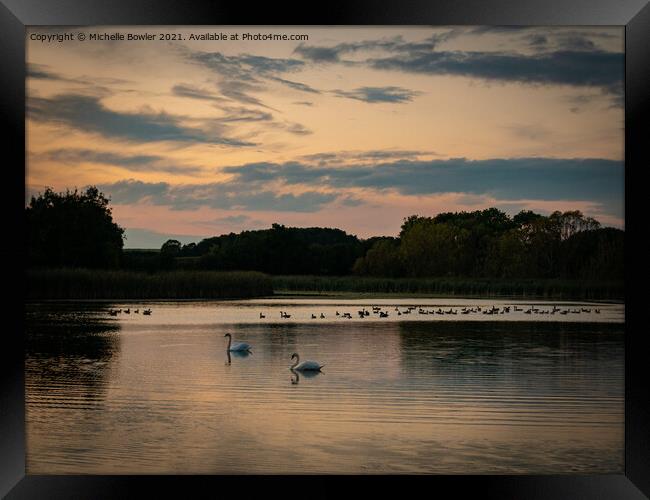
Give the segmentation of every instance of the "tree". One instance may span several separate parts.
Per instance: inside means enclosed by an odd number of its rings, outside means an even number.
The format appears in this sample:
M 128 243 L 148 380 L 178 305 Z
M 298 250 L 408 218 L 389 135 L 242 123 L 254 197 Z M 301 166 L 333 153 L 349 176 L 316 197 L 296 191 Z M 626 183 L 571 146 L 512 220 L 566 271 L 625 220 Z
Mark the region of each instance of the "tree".
M 114 268 L 119 266 L 123 247 L 124 229 L 113 222 L 111 209 L 108 205 L 110 200 L 94 186 L 90 186 L 84 191 L 68 190 L 64 193 L 57 193 L 48 187 L 44 193 L 32 197 L 30 203 L 25 211 L 27 230 L 27 248 L 28 264 L 32 266 Z
M 543 217 L 542 215 L 535 213 L 529 210 L 525 211 L 526 210 L 522 210 L 513 217 L 513 223 L 518 227 L 524 226 L 529 224 L 535 220 L 539 219 L 539 218 Z
M 402 275 L 403 271 L 399 254 L 399 243 L 395 238 L 387 238 L 378 239 L 366 254 L 365 257 L 358 258 L 354 265 L 353 270 L 355 274 L 376 276 L 389 277 L 397 277 Z
M 469 236 L 469 231 L 450 224 L 442 223 L 436 223 L 431 219 L 423 219 L 413 224 L 407 229 L 402 237 L 399 252 L 407 274 L 414 277 L 452 276 L 458 274 L 460 259 Z
M 600 223 L 591 217 L 584 217 L 581 211 L 577 210 L 573 211 L 567 211 L 563 213 L 558 211 L 553 212 L 549 217 L 550 220 L 554 221 L 557 225 L 560 232 L 560 236 L 562 241 L 566 240 L 578 232 L 594 230 L 600 228 Z
M 172 239 L 168 239 L 161 247 L 161 253 L 169 255 L 176 257 L 180 254 L 182 245 L 181 245 L 180 241 Z

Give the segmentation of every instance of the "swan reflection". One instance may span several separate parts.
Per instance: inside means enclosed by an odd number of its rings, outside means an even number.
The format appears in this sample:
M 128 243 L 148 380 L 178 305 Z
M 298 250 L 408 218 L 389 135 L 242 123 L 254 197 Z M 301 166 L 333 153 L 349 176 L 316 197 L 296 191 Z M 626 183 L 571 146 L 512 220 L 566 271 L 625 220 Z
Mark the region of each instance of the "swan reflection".
M 307 379 L 312 378 L 319 376 L 323 372 L 317 371 L 303 371 L 299 372 L 293 369 L 289 369 L 292 373 L 291 377 L 291 381 L 292 385 L 297 385 L 300 381 L 300 375 Z
M 246 358 L 253 354 L 252 353 L 251 351 L 226 351 L 227 357 L 226 365 L 230 365 L 232 357 L 239 358 Z

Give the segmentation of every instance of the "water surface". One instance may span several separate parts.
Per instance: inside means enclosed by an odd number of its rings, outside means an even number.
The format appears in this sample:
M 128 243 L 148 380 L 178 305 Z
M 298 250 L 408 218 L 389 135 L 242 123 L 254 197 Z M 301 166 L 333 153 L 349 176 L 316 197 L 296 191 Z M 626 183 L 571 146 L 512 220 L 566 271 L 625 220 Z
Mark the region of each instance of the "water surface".
M 27 472 L 31 474 L 68 473 L 210 473 L 407 473 L 476 474 L 623 473 L 624 376 L 623 305 L 617 304 L 514 302 L 449 299 L 352 300 L 322 299 L 276 299 L 232 302 L 68 303 L 28 304 L 27 313 L 26 397 L 27 401 Z M 326 364 L 322 373 L 307 377 L 289 371 L 291 353 Z M 253 345 L 251 356 L 227 355 L 225 333 Z M 491 315 L 480 313 L 459 314 L 462 308 L 515 306 L 525 310 Z M 386 319 L 372 313 L 372 305 L 390 313 Z M 566 315 L 541 313 L 554 307 L 569 311 Z M 435 314 L 436 309 L 457 309 L 457 314 Z M 407 315 L 396 315 L 410 306 L 417 308 Z M 371 314 L 362 318 L 356 311 L 367 308 Z M 153 309 L 150 316 L 141 315 L 145 306 Z M 335 315 L 350 311 L 350 320 Z M 289 319 L 279 317 L 282 310 L 292 315 Z M 108 310 L 124 310 L 112 317 Z

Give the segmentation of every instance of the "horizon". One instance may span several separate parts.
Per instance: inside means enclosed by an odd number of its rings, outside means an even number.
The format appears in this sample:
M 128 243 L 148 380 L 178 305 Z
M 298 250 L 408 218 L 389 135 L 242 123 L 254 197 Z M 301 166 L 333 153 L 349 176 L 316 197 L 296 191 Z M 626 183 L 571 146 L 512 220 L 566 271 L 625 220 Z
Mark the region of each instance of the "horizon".
M 337 227 L 323 226 L 289 226 L 275 221 L 270 227 L 247 229 L 237 232 L 232 231 L 228 233 L 224 233 L 205 236 L 200 236 L 195 238 L 185 235 L 168 235 L 156 234 L 152 232 L 135 228 L 130 229 L 132 235 L 135 230 L 136 242 L 138 237 L 142 238 L 138 231 L 142 231 L 146 237 L 159 238 L 170 236 L 170 237 L 161 242 L 157 247 L 131 246 L 124 245 L 124 250 L 159 250 L 163 243 L 169 240 L 177 240 L 183 245 L 191 243 L 197 243 L 205 239 L 220 237 L 230 234 L 238 234 L 248 231 L 263 231 L 273 229 L 273 225 L 277 224 L 288 229 L 326 229 L 343 231 L 346 235 L 354 237 L 361 241 L 368 240 L 374 238 L 399 238 L 399 234 L 393 235 L 372 235 L 365 237 L 361 237 Z M 412 214 L 413 216 L 434 218 L 444 212 L 433 215 L 424 215 Z M 602 229 L 608 228 L 613 229 L 624 230 L 624 228 L 618 228 L 601 224 Z M 506 214 L 511 218 L 510 214 Z M 406 220 L 407 216 L 402 220 Z
M 624 229 L 623 29 L 619 27 L 516 27 L 459 27 L 254 28 L 266 32 L 309 35 L 306 41 L 190 41 L 189 33 L 245 33 L 250 28 L 165 27 L 157 31 L 185 36 L 184 42 L 164 42 L 108 41 L 49 43 L 29 39 L 33 33 L 55 33 L 57 28 L 32 27 L 27 30 L 28 91 L 26 200 L 49 185 L 58 191 L 70 186 L 97 185 L 112 201 L 114 220 L 126 229 L 125 248 L 158 248 L 165 240 L 195 241 L 221 234 L 268 228 L 277 220 L 290 227 L 334 227 L 361 238 L 397 235 L 405 216 L 497 208 L 512 216 L 524 209 L 547 215 L 554 211 L 579 210 L 606 226 Z M 85 27 L 83 32 L 147 32 L 151 28 Z

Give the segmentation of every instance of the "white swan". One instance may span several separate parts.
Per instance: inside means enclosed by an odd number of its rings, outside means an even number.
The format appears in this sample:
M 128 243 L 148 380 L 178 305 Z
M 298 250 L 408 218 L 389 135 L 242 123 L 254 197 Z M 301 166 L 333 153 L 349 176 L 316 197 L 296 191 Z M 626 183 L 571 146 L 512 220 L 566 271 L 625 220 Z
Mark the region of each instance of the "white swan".
M 226 333 L 223 337 L 228 337 L 228 346 L 227 350 L 235 352 L 240 351 L 251 351 L 249 350 L 253 347 L 252 346 L 246 343 L 238 343 L 232 344 L 232 337 L 230 333 Z
M 319 371 L 326 365 L 322 365 L 315 361 L 308 360 L 300 363 L 300 359 L 298 353 L 293 353 L 290 359 L 296 359 L 295 363 L 290 367 L 291 370 L 304 371 Z

